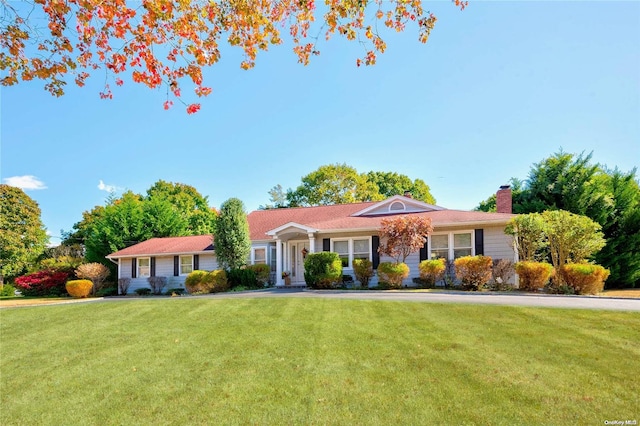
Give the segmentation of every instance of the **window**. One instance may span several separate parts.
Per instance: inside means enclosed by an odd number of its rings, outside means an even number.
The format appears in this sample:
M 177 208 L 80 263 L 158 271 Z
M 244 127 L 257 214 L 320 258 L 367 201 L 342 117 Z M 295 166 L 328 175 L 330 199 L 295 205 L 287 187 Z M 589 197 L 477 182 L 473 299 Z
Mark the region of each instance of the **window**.
M 150 259 L 151 258 L 148 257 L 144 258 L 138 258 L 137 261 L 137 270 L 138 268 L 137 275 L 139 277 L 150 277 Z
M 389 207 L 389 211 L 404 211 L 406 208 L 403 202 L 395 201 Z
M 277 264 L 277 248 L 274 246 L 272 246 L 271 249 L 270 266 L 271 272 L 276 272 Z
M 369 259 L 370 255 L 369 244 L 369 239 L 361 239 L 355 240 L 354 238 L 353 243 L 353 259 Z
M 443 258 L 449 261 L 449 246 L 448 242 L 449 238 L 448 234 L 444 235 L 431 235 L 431 259 Z
M 340 240 L 332 240 L 333 248 L 332 252 L 337 252 L 341 260 L 343 268 L 352 268 L 353 259 L 371 259 L 371 238 L 354 238 L 356 239 Z
M 191 255 L 186 255 L 184 256 L 180 256 L 180 275 L 187 275 L 193 272 L 193 256 Z
M 472 255 L 472 242 L 471 233 L 462 233 L 460 234 L 454 234 L 453 238 L 454 240 L 454 259 L 459 257 Z
M 341 259 L 343 268 L 349 268 L 349 240 L 343 240 L 341 241 L 334 241 L 333 244 L 334 248 L 333 251 L 337 253 Z
M 440 234 L 430 236 L 430 259 L 442 258 L 449 260 L 455 259 L 460 257 L 473 255 L 473 241 L 471 232 L 462 232 L 458 233 Z
M 254 249 L 253 264 L 265 264 L 267 263 L 266 258 L 266 249 L 264 248 L 256 248 Z

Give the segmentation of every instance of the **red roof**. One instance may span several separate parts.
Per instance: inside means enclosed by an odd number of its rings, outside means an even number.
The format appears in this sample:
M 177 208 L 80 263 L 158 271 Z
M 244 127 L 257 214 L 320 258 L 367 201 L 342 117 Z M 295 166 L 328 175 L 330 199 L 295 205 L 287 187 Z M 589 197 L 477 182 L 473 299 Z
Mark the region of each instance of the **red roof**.
M 126 248 L 116 252 L 108 256 L 109 258 L 130 257 L 145 255 L 174 254 L 199 253 L 209 251 L 213 251 L 213 239 L 211 235 L 200 235 L 198 236 L 170 237 L 160 238 L 153 238 L 148 240 Z
M 263 210 L 251 212 L 248 216 L 251 240 L 260 240 L 273 239 L 266 233 L 288 223 L 295 223 L 322 231 L 359 230 L 379 229 L 381 219 L 392 215 L 351 216 L 352 215 L 378 203 L 372 202 L 312 207 Z M 397 213 L 404 215 L 416 215 L 431 218 L 433 227 L 438 228 L 471 224 L 505 224 L 515 215 L 503 213 L 493 213 L 442 209 L 419 213 Z
M 359 203 L 311 207 L 289 208 L 253 211 L 248 216 L 251 240 L 269 240 L 274 239 L 268 232 L 287 224 L 292 223 L 315 229 L 319 232 L 332 232 L 365 230 L 370 231 L 379 229 L 381 219 L 393 215 L 353 215 L 377 204 L 376 202 Z M 158 238 L 154 238 L 119 251 L 108 256 L 112 258 L 146 255 L 197 253 L 213 250 L 212 239 L 210 235 L 198 236 Z M 415 213 L 398 212 L 397 215 L 417 215 L 430 218 L 435 231 L 445 227 L 462 226 L 480 226 L 489 224 L 504 225 L 515 215 L 511 214 L 441 209 L 437 210 Z

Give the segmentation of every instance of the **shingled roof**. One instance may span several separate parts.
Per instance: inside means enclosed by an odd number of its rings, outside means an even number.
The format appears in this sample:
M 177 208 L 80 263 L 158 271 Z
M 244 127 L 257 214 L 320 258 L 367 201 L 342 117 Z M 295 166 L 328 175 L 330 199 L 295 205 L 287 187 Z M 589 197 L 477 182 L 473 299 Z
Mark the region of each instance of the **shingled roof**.
M 126 248 L 111 254 L 106 258 L 133 257 L 143 255 L 147 256 L 154 255 L 161 255 L 196 254 L 206 252 L 211 252 L 214 250 L 213 243 L 213 239 L 211 235 L 199 235 L 197 236 L 169 237 L 161 238 L 153 238 Z

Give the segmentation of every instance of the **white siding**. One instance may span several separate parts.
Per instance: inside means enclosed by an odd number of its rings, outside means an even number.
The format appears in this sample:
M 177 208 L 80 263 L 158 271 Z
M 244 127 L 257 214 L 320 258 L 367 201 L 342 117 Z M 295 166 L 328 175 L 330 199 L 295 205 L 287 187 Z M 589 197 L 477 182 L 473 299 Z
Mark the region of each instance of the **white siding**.
M 505 259 L 513 261 L 515 260 L 515 255 L 513 247 L 513 240 L 511 236 L 505 234 L 503 227 L 484 228 L 484 255 L 492 257 L 493 260 L 500 259 Z
M 155 276 L 161 277 L 163 276 L 167 278 L 167 285 L 164 290 L 172 288 L 184 288 L 184 282 L 187 275 L 178 276 L 174 276 L 174 255 L 168 256 L 156 257 Z M 133 294 L 137 288 L 150 288 L 147 277 L 137 278 L 131 279 L 132 263 L 133 259 L 121 259 L 122 269 L 119 276 L 122 278 L 130 278 L 131 282 L 128 290 L 128 294 Z M 199 254 L 199 269 L 210 271 L 218 268 L 218 264 L 214 254 Z

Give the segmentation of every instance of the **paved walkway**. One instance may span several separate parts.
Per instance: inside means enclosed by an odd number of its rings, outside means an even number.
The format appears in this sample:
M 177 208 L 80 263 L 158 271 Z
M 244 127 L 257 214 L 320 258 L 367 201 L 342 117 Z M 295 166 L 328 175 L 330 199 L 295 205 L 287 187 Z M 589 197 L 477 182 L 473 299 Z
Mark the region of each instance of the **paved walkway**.
M 318 298 L 395 301 L 431 303 L 452 303 L 539 307 L 631 311 L 640 312 L 640 299 L 593 296 L 571 296 L 524 294 L 519 293 L 457 292 L 375 291 L 285 289 L 271 288 L 257 291 L 235 292 L 190 296 L 188 298 L 268 298 L 275 297 Z M 73 299 L 66 301 L 53 301 L 42 306 L 64 303 L 80 303 L 123 302 L 135 300 L 167 300 L 167 297 L 145 297 Z M 1 308 L 16 307 L 4 304 Z
M 573 296 L 536 294 L 473 292 L 427 292 L 405 291 L 346 291 L 336 290 L 269 289 L 261 291 L 234 293 L 222 293 L 213 295 L 197 296 L 198 297 L 233 298 L 282 297 L 321 298 L 398 301 L 442 303 L 455 303 L 542 307 L 588 309 L 636 311 L 640 312 L 640 299 L 602 297 L 598 296 Z

